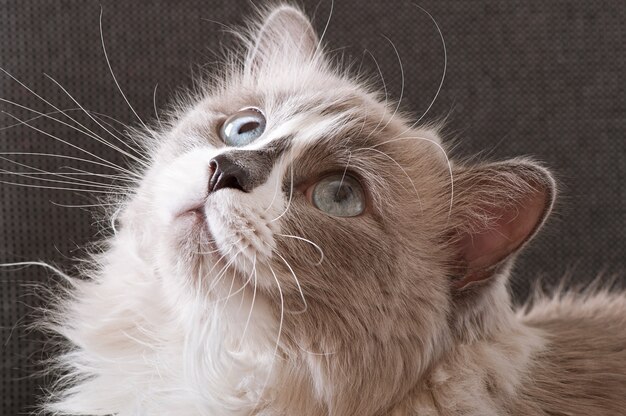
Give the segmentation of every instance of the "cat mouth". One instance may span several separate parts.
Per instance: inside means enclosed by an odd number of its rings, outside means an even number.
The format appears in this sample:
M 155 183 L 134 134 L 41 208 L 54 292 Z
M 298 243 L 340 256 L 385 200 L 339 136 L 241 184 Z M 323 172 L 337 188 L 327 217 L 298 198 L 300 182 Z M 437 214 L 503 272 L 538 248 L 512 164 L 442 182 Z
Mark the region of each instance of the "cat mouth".
M 173 215 L 177 219 L 194 219 L 199 222 L 205 223 L 207 222 L 205 208 L 206 202 L 204 198 L 202 201 L 194 201 L 183 206 Z

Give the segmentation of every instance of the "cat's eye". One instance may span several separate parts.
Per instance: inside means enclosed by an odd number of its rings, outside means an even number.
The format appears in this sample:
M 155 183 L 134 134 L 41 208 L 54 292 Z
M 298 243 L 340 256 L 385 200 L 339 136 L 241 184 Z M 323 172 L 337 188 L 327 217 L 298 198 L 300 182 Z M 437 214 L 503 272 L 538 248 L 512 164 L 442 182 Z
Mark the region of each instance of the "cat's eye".
M 338 174 L 325 177 L 314 186 L 311 193 L 311 200 L 316 207 L 330 215 L 341 217 L 353 217 L 361 214 L 365 209 L 366 204 L 364 191 L 359 181 L 353 177 L 347 174 Z
M 266 120 L 263 114 L 259 109 L 253 108 L 246 108 L 232 115 L 225 120 L 220 129 L 220 135 L 225 144 L 229 146 L 238 147 L 247 145 L 260 137 L 264 132 L 266 124 Z

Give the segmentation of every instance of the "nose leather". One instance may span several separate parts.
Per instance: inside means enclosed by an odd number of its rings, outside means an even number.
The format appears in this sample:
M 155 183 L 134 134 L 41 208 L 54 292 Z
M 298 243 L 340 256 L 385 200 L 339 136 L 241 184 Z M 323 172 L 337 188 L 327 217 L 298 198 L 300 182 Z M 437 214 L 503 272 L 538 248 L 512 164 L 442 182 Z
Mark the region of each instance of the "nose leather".
M 212 159 L 209 163 L 210 170 L 211 172 L 208 187 L 209 194 L 225 188 L 236 189 L 245 192 L 250 192 L 250 173 L 243 167 L 235 163 L 225 154 L 221 154 Z

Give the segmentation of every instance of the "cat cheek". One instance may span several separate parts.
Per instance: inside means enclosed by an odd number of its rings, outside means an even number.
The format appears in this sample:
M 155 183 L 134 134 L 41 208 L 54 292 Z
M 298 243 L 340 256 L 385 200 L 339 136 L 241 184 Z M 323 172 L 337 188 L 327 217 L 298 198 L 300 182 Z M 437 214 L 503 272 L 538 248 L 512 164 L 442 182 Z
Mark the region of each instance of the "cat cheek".
M 195 221 L 201 218 L 202 208 L 206 200 L 209 171 L 209 162 L 216 151 L 204 148 L 187 153 L 175 160 L 159 172 L 152 188 L 154 211 L 162 225 L 168 226 L 180 220 L 187 222 L 191 219 Z

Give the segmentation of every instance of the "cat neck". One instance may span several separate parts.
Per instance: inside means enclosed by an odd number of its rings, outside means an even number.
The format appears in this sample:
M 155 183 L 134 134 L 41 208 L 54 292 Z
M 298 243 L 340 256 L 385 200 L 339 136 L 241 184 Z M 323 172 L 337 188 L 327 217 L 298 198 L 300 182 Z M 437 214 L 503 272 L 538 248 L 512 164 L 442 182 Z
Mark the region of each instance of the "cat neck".
M 283 402 L 278 405 L 285 414 L 320 415 L 326 414 L 341 415 L 369 415 L 460 414 L 477 415 L 504 414 L 524 380 L 534 353 L 543 348 L 544 342 L 541 333 L 525 326 L 516 319 L 505 284 L 501 282 L 492 286 L 475 310 L 475 314 L 457 322 L 454 335 L 451 339 L 440 338 L 429 352 L 430 362 L 415 365 L 427 349 L 418 345 L 419 339 L 394 339 L 383 342 L 366 333 L 351 332 L 352 338 L 337 342 L 336 333 L 330 338 L 325 337 L 325 332 L 334 330 L 322 324 L 317 326 L 315 338 L 302 337 L 291 347 L 292 355 L 280 389 Z M 310 302 L 311 313 L 315 315 L 315 304 Z M 298 339 L 297 335 L 289 334 L 288 339 Z M 298 327 L 306 326 L 311 323 L 299 322 Z M 446 351 L 438 356 L 437 351 Z
M 525 405 L 520 399 L 519 391 L 526 383 L 529 370 L 534 363 L 534 355 L 543 349 L 546 342 L 541 332 L 527 327 L 521 323 L 514 322 L 507 328 L 492 332 L 488 337 L 478 339 L 466 344 L 458 344 L 438 362 L 411 395 L 391 415 L 459 415 L 477 416 L 510 414 L 531 414 L 518 411 Z

